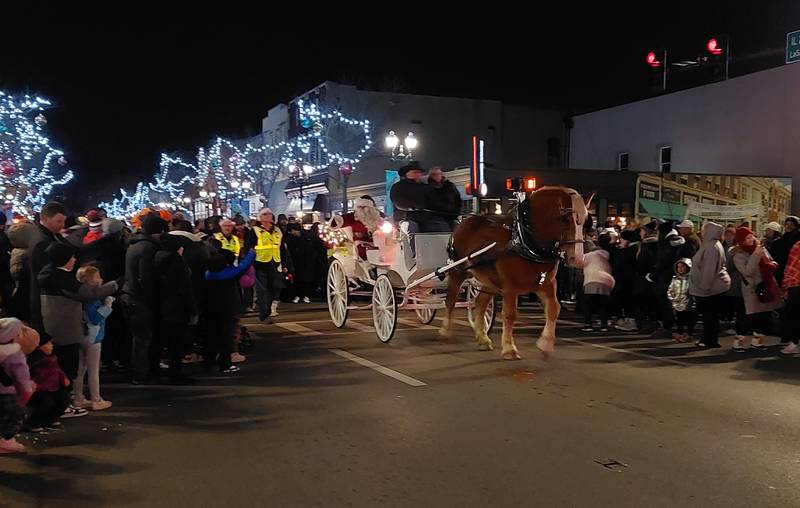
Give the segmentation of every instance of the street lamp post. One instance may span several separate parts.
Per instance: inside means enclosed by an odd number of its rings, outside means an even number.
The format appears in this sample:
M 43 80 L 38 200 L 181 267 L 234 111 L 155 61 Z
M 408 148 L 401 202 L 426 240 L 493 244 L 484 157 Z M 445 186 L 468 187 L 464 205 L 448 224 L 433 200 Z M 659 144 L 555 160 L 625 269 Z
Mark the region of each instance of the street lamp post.
M 413 160 L 413 152 L 418 146 L 418 140 L 413 132 L 409 132 L 401 144 L 400 140 L 393 130 L 390 130 L 388 135 L 385 138 L 385 145 L 390 151 L 390 157 L 392 161 L 408 161 Z
M 293 183 L 299 184 L 300 204 L 300 211 L 303 212 L 304 206 L 304 202 L 303 189 L 304 185 L 309 179 L 314 169 L 312 165 L 306 162 L 300 162 L 290 164 L 288 168 L 290 178 Z

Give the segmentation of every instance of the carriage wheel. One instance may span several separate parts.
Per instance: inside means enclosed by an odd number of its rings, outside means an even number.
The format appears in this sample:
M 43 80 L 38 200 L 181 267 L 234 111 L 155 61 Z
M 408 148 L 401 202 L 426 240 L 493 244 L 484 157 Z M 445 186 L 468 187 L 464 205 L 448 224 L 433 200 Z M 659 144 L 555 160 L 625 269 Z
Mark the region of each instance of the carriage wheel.
M 338 260 L 334 259 L 330 264 L 327 276 L 327 295 L 328 309 L 333 323 L 337 328 L 341 328 L 345 325 L 348 315 L 349 287 L 342 263 Z
M 397 320 L 397 306 L 394 289 L 387 275 L 383 274 L 378 277 L 373 288 L 372 299 L 372 308 L 374 328 L 377 336 L 382 342 L 387 343 L 392 339 L 395 331 Z
M 436 309 L 427 308 L 415 309 L 416 314 L 418 318 L 422 324 L 426 325 L 432 322 L 436 314 Z M 426 290 L 422 296 L 423 298 L 428 297 L 432 294 L 430 290 Z M 417 301 L 417 305 L 421 302 Z
M 468 320 L 470 325 L 474 327 L 474 308 L 476 299 L 479 292 L 477 287 L 469 282 L 466 289 L 467 299 L 469 304 L 467 308 L 468 312 Z M 485 328 L 487 335 L 492 330 L 495 319 L 495 313 L 496 309 L 495 304 L 495 298 L 493 295 L 485 311 L 484 317 Z

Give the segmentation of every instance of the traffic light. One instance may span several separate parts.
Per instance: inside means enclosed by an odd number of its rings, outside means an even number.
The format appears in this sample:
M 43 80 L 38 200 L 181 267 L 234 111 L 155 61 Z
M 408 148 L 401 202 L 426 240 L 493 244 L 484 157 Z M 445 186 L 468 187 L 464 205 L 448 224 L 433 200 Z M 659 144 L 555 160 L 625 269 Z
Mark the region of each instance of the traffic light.
M 646 54 L 645 59 L 646 64 L 651 68 L 653 84 L 653 89 L 665 91 L 666 89 L 667 65 L 667 53 L 665 49 L 657 49 Z
M 700 60 L 707 62 L 712 77 L 716 79 L 727 79 L 728 75 L 729 47 L 730 43 L 727 35 L 719 34 L 708 38 L 705 46 L 706 54 Z

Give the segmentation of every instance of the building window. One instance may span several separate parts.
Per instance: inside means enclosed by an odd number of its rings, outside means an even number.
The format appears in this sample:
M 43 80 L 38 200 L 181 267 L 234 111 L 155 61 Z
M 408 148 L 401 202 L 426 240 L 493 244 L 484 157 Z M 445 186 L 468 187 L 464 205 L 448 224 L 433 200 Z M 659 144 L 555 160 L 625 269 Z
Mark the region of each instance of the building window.
M 627 151 L 618 153 L 617 165 L 617 169 L 620 170 L 625 171 L 629 169 L 629 154 Z
M 659 168 L 662 173 L 671 173 L 671 146 L 664 146 L 659 148 Z

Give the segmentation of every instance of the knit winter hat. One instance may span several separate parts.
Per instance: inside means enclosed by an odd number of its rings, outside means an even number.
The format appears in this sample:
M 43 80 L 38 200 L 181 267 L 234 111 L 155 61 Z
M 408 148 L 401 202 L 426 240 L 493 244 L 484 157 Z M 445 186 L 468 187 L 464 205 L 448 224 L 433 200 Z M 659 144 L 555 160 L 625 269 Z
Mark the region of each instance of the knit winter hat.
M 16 318 L 2 318 L 0 321 L 0 344 L 5 344 L 14 342 L 22 330 L 23 326 L 22 322 Z
M 800 230 L 800 218 L 796 216 L 787 216 L 787 217 L 784 222 L 790 222 L 794 223 L 795 227 Z
M 651 221 L 651 222 L 643 226 L 643 228 L 648 235 L 656 234 L 658 225 L 655 221 Z
M 694 223 L 690 220 L 687 219 L 683 221 L 676 227 L 681 228 L 694 228 Z
M 40 337 L 37 331 L 28 327 L 22 327 L 21 332 L 16 341 L 16 342 L 20 344 L 22 352 L 27 355 L 36 350 L 40 342 Z
M 59 242 L 53 242 L 46 250 L 46 251 L 52 264 L 56 267 L 62 267 L 68 263 L 75 254 L 75 249 L 71 246 L 67 244 Z
M 143 230 L 146 234 L 153 235 L 159 234 L 165 232 L 167 229 L 167 223 L 164 219 L 159 216 L 155 214 L 150 214 L 145 217 L 141 220 Z
M 91 210 L 86 214 L 86 218 L 89 222 L 89 227 L 98 227 L 102 226 L 102 218 L 97 210 Z
M 751 229 L 747 227 L 737 227 L 735 237 L 736 243 L 741 246 L 749 235 L 752 235 L 753 233 Z
M 783 227 L 778 222 L 772 221 L 766 225 L 766 229 L 768 229 L 778 233 L 780 233 L 783 231 Z

